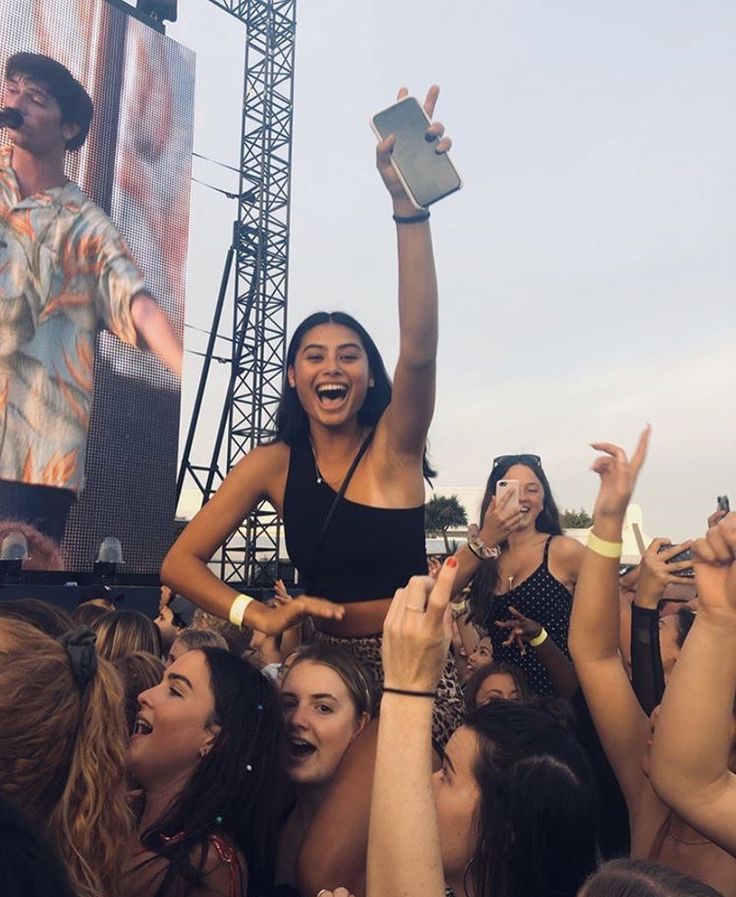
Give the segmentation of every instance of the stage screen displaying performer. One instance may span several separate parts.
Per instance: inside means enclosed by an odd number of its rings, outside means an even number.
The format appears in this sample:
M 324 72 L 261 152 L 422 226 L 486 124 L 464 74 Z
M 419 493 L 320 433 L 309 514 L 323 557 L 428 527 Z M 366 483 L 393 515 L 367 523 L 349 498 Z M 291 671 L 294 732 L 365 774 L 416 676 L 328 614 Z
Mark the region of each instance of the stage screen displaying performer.
M 173 528 L 194 106 L 194 54 L 106 0 L 0 0 L 0 548 L 7 532 L 22 533 L 28 545 L 27 569 L 91 570 L 102 541 L 114 536 L 122 545 L 126 573 L 156 573 L 171 541 Z

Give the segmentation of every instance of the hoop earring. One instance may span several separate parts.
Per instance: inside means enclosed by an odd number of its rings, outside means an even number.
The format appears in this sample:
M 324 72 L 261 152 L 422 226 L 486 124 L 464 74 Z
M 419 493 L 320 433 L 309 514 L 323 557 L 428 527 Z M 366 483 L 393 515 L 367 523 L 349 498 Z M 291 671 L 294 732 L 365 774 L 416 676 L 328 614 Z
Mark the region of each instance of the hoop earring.
M 467 878 L 470 871 L 473 865 L 478 859 L 477 855 L 474 854 L 467 863 L 464 869 L 463 873 L 462 882 L 464 891 L 466 895 L 469 893 L 467 885 Z M 456 894 L 455 897 L 459 897 Z

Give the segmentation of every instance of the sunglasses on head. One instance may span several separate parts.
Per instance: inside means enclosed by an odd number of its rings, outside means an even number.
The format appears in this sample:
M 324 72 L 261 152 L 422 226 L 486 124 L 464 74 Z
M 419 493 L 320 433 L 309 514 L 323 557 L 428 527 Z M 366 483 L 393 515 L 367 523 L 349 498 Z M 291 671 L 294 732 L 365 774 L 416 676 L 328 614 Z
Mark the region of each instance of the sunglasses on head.
M 541 467 L 541 457 L 535 454 L 509 454 L 495 457 L 493 460 L 493 468 L 502 465 L 507 465 L 511 466 L 518 463 L 530 466 Z

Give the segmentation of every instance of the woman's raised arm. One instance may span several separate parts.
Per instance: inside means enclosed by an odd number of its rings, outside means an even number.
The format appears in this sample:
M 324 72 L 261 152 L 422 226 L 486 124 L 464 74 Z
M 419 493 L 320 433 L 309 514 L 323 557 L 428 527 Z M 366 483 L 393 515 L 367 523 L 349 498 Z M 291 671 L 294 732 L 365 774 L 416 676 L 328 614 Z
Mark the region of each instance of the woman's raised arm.
M 631 814 L 635 810 L 644 782 L 641 760 L 649 734 L 649 723 L 636 698 L 622 663 L 619 651 L 619 598 L 618 577 L 624 516 L 646 453 L 650 432 L 648 427 L 642 434 L 631 462 L 622 449 L 607 443 L 595 443 L 592 447 L 605 453 L 594 462 L 593 469 L 600 475 L 601 484 L 593 515 L 594 524 L 581 566 L 575 591 L 568 642 L 577 675 L 603 746 L 614 769 Z
M 391 154 L 395 141 L 393 135 L 378 144 L 376 153 L 378 169 L 391 196 L 397 232 L 399 320 L 400 336 L 399 356 L 394 377 L 392 400 L 377 430 L 376 438 L 379 443 L 384 440 L 392 458 L 422 458 L 427 434 L 434 410 L 436 363 L 438 331 L 437 286 L 428 212 L 425 220 L 405 221 L 418 217 L 418 211 L 410 201 L 391 163 Z M 428 139 L 435 141 L 435 153 L 447 152 L 451 145 L 450 138 L 443 137 L 444 127 L 438 122 L 433 122 L 427 131 Z M 430 88 L 424 102 L 424 108 L 431 119 L 440 89 L 435 85 Z M 406 88 L 399 90 L 399 100 L 407 95 Z
M 699 604 L 697 615 L 668 683 L 657 722 L 652 755 L 651 780 L 658 795 L 692 826 L 736 857 L 736 776 L 731 770 L 734 739 L 734 700 L 736 693 L 736 514 L 729 514 L 710 528 L 707 537 L 696 541 L 693 552 Z

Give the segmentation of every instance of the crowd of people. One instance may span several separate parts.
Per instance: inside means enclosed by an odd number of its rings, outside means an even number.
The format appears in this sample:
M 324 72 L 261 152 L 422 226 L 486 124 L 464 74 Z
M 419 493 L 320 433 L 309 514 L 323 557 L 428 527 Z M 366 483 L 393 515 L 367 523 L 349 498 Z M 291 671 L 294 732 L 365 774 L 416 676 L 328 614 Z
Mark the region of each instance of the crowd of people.
M 705 537 L 678 546 L 657 539 L 633 570 L 621 570 L 622 523 L 647 454 L 650 431 L 645 429 L 630 459 L 616 444 L 596 443 L 599 490 L 587 546 L 565 536 L 540 456 L 503 454 L 494 459 L 478 522 L 456 554 L 426 564 L 423 518 L 425 479 L 433 476 L 425 445 L 434 405 L 437 334 L 437 293 L 428 210 L 415 208 L 391 163 L 392 136 L 377 144 L 377 167 L 391 198 L 397 233 L 400 353 L 392 382 L 367 331 L 343 313 L 315 313 L 298 326 L 290 343 L 276 438 L 243 458 L 175 543 L 162 565 L 162 598 L 156 617 L 118 608 L 111 595 L 87 596 L 72 615 L 35 599 L 0 601 L 0 879 L 4 894 L 91 897 L 348 897 L 619 897 L 736 896 L 736 735 L 736 514 L 714 512 Z M 289 554 L 304 589 L 294 596 L 278 581 L 272 602 L 261 601 L 219 580 L 207 563 L 224 539 L 265 498 L 284 518 Z M 439 154 L 451 145 L 437 121 L 426 132 Z M 431 119 L 439 90 L 432 87 L 424 104 Z

